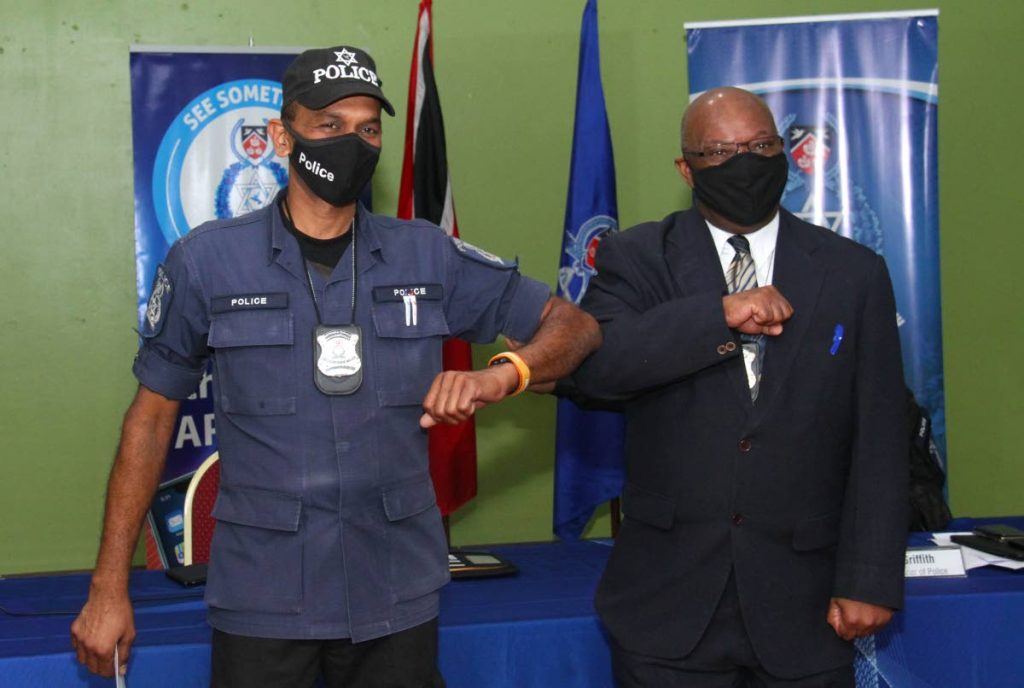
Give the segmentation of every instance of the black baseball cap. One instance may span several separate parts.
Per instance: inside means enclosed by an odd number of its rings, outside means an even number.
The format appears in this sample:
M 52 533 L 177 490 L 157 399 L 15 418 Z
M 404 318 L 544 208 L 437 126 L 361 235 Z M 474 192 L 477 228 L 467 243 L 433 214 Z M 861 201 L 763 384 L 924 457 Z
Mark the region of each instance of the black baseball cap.
M 310 109 L 318 110 L 340 99 L 357 95 L 372 96 L 380 101 L 384 110 L 393 117 L 396 112 L 381 90 L 382 80 L 377 76 L 375 62 L 365 51 L 349 46 L 338 46 L 332 48 L 307 50 L 295 58 L 286 69 L 283 79 L 283 108 L 295 101 Z

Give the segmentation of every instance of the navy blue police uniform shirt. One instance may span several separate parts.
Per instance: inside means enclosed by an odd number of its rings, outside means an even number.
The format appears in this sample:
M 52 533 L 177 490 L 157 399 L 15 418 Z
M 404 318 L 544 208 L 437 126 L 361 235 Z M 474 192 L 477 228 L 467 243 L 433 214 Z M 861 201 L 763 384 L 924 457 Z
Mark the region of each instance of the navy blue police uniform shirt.
M 515 265 L 449 237 L 434 224 L 376 216 L 360 207 L 355 218 L 356 281 L 355 323 L 362 328 L 362 387 L 349 396 L 327 396 L 314 386 L 314 329 L 318 320 L 307 282 L 310 274 L 326 325 L 349 324 L 352 292 L 351 245 L 328 278 L 307 267 L 275 204 L 247 216 L 204 224 L 176 242 L 159 270 L 143 322 L 142 343 L 132 370 L 142 385 L 169 398 L 183 399 L 194 392 L 210 357 L 213 361 L 216 425 L 221 461 L 221 482 L 206 593 L 210 625 L 228 633 L 283 638 L 351 638 L 357 642 L 398 632 L 436 617 L 439 589 L 448 579 L 447 548 L 428 468 L 427 435 L 418 425 L 422 401 L 442 365 L 442 341 L 450 336 L 490 343 L 501 333 L 524 342 L 533 336 L 550 291 L 546 285 L 520 275 Z

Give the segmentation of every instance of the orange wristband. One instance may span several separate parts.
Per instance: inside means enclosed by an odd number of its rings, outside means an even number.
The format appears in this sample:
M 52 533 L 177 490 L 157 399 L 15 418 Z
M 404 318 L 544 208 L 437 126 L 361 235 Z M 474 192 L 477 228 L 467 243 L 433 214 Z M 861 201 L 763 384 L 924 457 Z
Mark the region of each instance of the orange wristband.
M 519 378 L 519 382 L 516 388 L 509 396 L 517 395 L 524 391 L 530 384 L 530 369 L 520 356 L 510 351 L 506 351 L 495 355 L 490 358 L 488 362 L 488 367 L 505 362 L 511 363 L 515 369 Z

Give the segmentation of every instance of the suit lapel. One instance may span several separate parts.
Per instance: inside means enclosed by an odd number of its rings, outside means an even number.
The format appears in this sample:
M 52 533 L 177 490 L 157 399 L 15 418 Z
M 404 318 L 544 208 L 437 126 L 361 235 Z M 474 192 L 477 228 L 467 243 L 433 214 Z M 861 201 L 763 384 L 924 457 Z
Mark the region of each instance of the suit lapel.
M 674 225 L 669 228 L 665 240 L 665 256 L 666 266 L 674 282 L 678 298 L 700 293 L 717 292 L 724 296 L 727 290 L 719 256 L 704 218 L 693 208 L 679 215 Z M 753 408 L 744 365 L 741 355 L 725 363 L 728 375 L 739 400 L 748 411 Z
M 821 264 L 813 259 L 812 254 L 822 240 L 782 210 L 775 256 L 773 283 L 778 290 L 793 306 L 794 316 L 784 324 L 783 333 L 776 337 L 767 337 L 764 364 L 759 395 L 753 420 L 755 425 L 765 417 L 788 374 L 812 317 L 818 298 L 825 271 Z
M 669 228 L 665 238 L 665 258 L 668 270 L 675 284 L 680 297 L 711 291 L 718 291 L 724 294 L 726 287 L 719 260 L 709 231 L 701 215 L 696 210 L 689 210 L 677 216 L 676 222 Z

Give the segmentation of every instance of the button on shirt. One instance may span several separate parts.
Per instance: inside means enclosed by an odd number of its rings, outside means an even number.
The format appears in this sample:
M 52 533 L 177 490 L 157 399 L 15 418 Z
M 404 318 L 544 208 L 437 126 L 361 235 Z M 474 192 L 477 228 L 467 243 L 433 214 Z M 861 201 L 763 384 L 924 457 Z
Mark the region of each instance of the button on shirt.
M 523 342 L 532 338 L 550 291 L 545 285 L 519 275 L 515 265 L 452 239 L 430 223 L 379 217 L 359 208 L 355 222 L 356 292 L 355 324 L 361 327 L 363 382 L 354 395 L 328 396 L 314 387 L 314 329 L 318 321 L 307 280 L 312 279 L 325 325 L 350 324 L 353 281 L 350 246 L 328 277 L 306 267 L 296 240 L 285 228 L 276 203 L 245 217 L 205 224 L 175 243 L 159 271 L 142 329 L 142 342 L 133 370 L 141 384 L 169 398 L 183 399 L 194 391 L 209 358 L 213 360 L 216 424 L 221 461 L 221 488 L 214 511 L 216 521 L 206 593 L 211 625 L 228 633 L 281 638 L 351 638 L 357 642 L 398 632 L 429 620 L 438 614 L 438 589 L 448 580 L 447 547 L 428 469 L 427 434 L 418 427 L 422 400 L 440 369 L 442 341 L 454 335 L 475 342 L 491 342 L 501 333 Z

